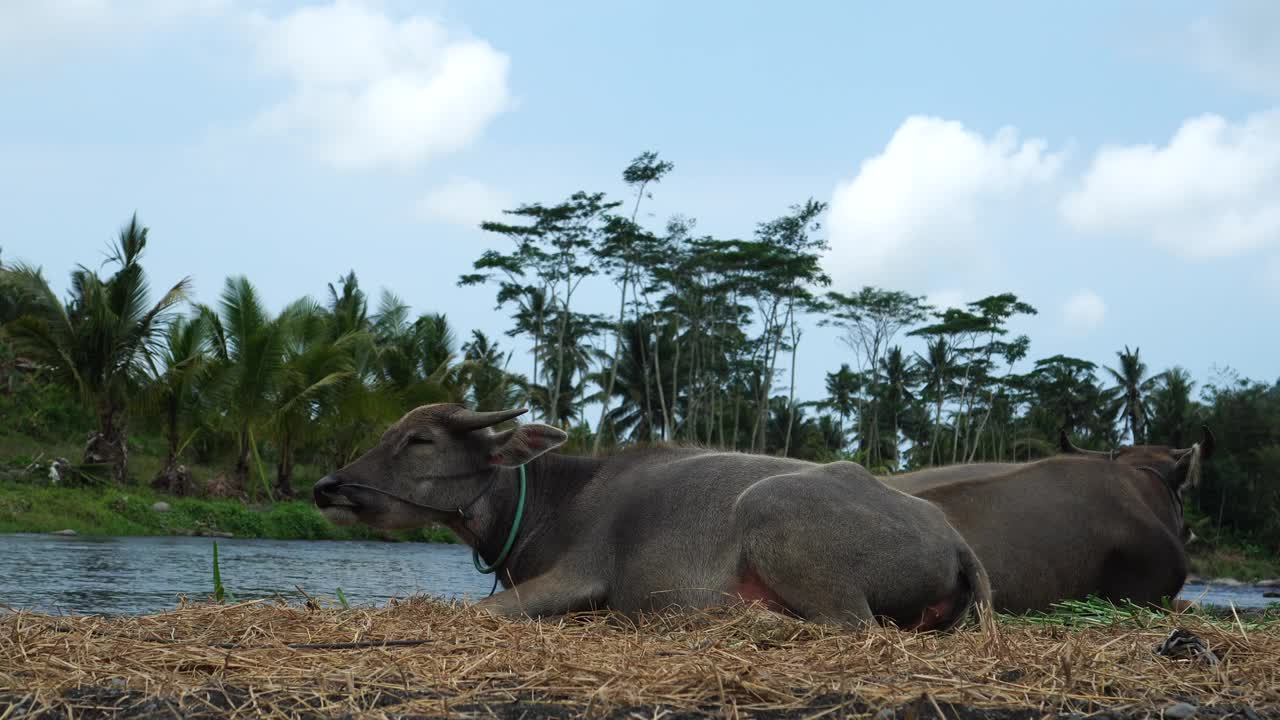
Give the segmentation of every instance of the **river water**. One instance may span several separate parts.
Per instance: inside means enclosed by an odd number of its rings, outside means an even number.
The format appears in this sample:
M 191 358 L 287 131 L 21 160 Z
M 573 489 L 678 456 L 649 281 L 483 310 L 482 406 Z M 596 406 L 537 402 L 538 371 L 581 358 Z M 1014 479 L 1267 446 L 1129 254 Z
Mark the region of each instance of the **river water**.
M 109 537 L 0 534 L 0 605 L 43 612 L 126 614 L 157 612 L 175 607 L 180 596 L 202 601 L 212 593 L 212 538 L 167 537 Z M 350 604 L 381 605 L 391 598 L 422 594 L 469 601 L 487 596 L 493 579 L 474 570 L 469 548 L 458 545 L 343 541 L 286 541 L 221 538 L 218 543 L 222 583 L 239 601 L 280 595 L 294 602 L 303 599 L 298 589 L 332 600 L 340 587 Z M 1264 608 L 1271 601 L 1263 596 L 1263 588 L 1187 585 L 1181 597 L 1209 604 Z

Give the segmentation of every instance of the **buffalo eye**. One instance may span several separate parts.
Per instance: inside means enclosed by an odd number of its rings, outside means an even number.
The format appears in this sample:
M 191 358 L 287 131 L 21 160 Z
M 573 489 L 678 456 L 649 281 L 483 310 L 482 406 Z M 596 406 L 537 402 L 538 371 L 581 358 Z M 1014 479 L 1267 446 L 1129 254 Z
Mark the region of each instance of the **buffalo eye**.
M 433 440 L 430 436 L 412 435 L 403 435 L 393 451 L 393 454 L 398 454 L 411 446 L 428 446 L 433 444 Z

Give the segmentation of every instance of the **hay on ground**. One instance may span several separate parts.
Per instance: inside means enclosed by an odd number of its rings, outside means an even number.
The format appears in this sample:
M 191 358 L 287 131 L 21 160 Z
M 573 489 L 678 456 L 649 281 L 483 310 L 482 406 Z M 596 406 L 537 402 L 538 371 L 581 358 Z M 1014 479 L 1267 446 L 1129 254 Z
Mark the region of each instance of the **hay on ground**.
M 208 717 L 447 716 L 558 717 L 609 716 L 844 717 L 897 708 L 897 717 L 1037 717 L 1071 713 L 1158 716 L 1180 700 L 1199 706 L 1199 717 L 1257 714 L 1280 707 L 1280 625 L 1255 627 L 1190 615 L 1168 616 L 1159 622 L 1074 629 L 1053 624 L 1001 623 L 995 636 L 973 627 L 942 636 L 878 629 L 862 632 L 804 623 L 750 608 L 661 614 L 634 622 L 608 613 L 539 621 L 514 621 L 483 616 L 468 607 L 412 598 L 383 608 L 319 609 L 263 600 L 231 605 L 185 605 L 171 612 L 137 617 L 55 616 L 18 612 L 0 613 L 0 717 Z M 1194 632 L 1222 659 L 1218 664 L 1158 656 L 1152 651 L 1174 626 Z

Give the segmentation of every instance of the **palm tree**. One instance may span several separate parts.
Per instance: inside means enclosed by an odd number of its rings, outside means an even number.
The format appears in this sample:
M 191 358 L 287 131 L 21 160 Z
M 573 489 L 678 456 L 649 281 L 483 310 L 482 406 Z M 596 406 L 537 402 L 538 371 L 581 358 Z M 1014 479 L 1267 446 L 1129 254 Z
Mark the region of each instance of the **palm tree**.
M 545 290 L 531 286 L 521 288 L 512 299 L 517 302 L 518 308 L 513 315 L 514 327 L 506 332 L 508 336 L 513 337 L 524 334 L 532 339 L 533 372 L 530 378 L 531 382 L 537 382 L 542 375 L 540 361 L 545 351 L 545 344 L 554 304 L 553 300 L 549 299 Z M 537 405 L 531 409 L 536 412 L 540 409 Z
M 30 296 L 16 283 L 0 282 L 0 327 L 22 316 L 32 312 L 32 305 Z M 0 257 L 0 278 L 4 278 L 5 265 L 2 257 Z M 45 282 L 37 269 L 37 284 Z
M 877 437 L 881 447 L 876 450 L 887 450 L 894 470 L 900 469 L 901 418 L 916 399 L 911 390 L 912 373 L 900 346 L 894 346 L 880 359 L 880 372 L 882 379 L 876 403 L 888 416 L 883 419 L 891 422 L 889 437 L 882 438 L 877 427 Z
M 364 331 L 369 327 L 366 296 L 360 288 L 354 271 L 350 271 L 346 276 L 340 276 L 338 288 L 328 283 L 329 302 L 328 308 L 334 338 L 350 333 Z M 397 300 L 394 295 L 384 292 L 383 302 L 387 302 L 388 296 L 393 300 Z
M 130 396 L 140 387 L 154 361 L 170 311 L 185 298 L 190 282 L 185 278 L 169 289 L 156 304 L 150 304 L 148 282 L 140 261 L 148 239 L 148 228 L 139 224 L 136 213 L 120 232 L 106 263 L 116 266 L 115 274 L 105 278 L 81 265 L 72 272 L 69 299 L 65 304 L 58 299 L 38 269 L 22 264 L 0 269 L 0 283 L 16 296 L 24 299 L 23 314 L 5 325 L 16 352 L 48 370 L 56 381 L 76 391 L 84 405 L 95 414 L 96 428 L 87 441 L 83 456 L 84 464 L 108 466 L 116 483 L 124 483 L 128 475 L 127 416 Z
M 925 398 L 932 400 L 934 407 L 928 465 L 932 466 L 940 455 L 939 439 L 944 405 L 954 381 L 955 369 L 955 356 L 952 348 L 946 337 L 941 335 L 927 342 L 925 355 L 916 354 L 915 365 L 920 376 L 924 382 L 921 393 Z
M 336 468 L 345 465 L 370 445 L 386 427 L 404 411 L 395 391 L 385 380 L 386 343 L 408 325 L 408 306 L 392 293 L 383 291 L 377 315 L 368 317 L 366 296 L 359 288 L 356 276 L 352 273 L 339 279 L 340 290 L 330 286 L 329 299 L 325 312 L 329 317 L 330 339 L 335 342 L 344 335 L 352 334 L 346 345 L 351 362 L 350 373 L 328 394 L 327 402 L 320 404 L 314 426 L 321 435 L 314 440 L 326 449 L 330 466 Z
M 338 385 L 352 375 L 353 361 L 350 349 L 361 331 L 347 331 L 335 340 L 330 340 L 333 318 L 307 297 L 289 306 L 278 319 L 283 335 L 283 357 L 275 387 L 275 410 L 270 419 L 278 455 L 275 490 L 278 497 L 293 498 L 292 476 L 294 455 L 300 444 L 314 435 L 317 428 L 316 420 L 323 412 L 322 406 L 330 402 Z
M 583 402 L 588 384 L 592 362 L 598 355 L 591 341 L 605 326 L 600 316 L 574 312 L 566 319 L 558 308 L 547 320 L 560 328 L 562 346 L 557 348 L 544 347 L 541 366 L 542 376 L 533 378 L 529 387 L 531 404 L 538 409 L 545 421 L 563 428 L 570 428 L 579 417 L 583 409 Z M 663 376 L 669 381 L 671 370 Z
M 623 324 L 623 349 L 617 365 L 613 388 L 613 394 L 617 401 L 608 411 L 604 431 L 612 434 L 614 440 L 625 438 L 632 441 L 652 441 L 661 436 L 662 416 L 648 411 L 652 382 L 647 372 L 646 354 L 653 353 L 648 346 L 654 342 L 654 336 L 637 321 L 629 320 Z M 593 378 L 602 391 L 607 386 L 607 378 L 604 373 L 598 373 Z
M 283 362 L 285 335 L 281 322 L 269 317 L 254 288 L 244 276 L 227 278 L 217 311 L 207 306 L 198 306 L 210 329 L 210 339 L 214 361 L 212 391 L 219 405 L 222 419 L 236 436 L 238 447 L 230 492 L 242 493 L 249 489 L 251 462 L 257 454 L 256 437 L 277 411 L 274 402 Z M 264 475 L 261 479 L 265 490 L 267 481 Z
M 1027 420 L 1042 438 L 1057 438 L 1058 429 L 1064 428 L 1071 433 L 1083 437 L 1085 441 L 1097 447 L 1113 446 L 1117 440 L 1111 415 L 1106 412 L 1105 393 L 1096 376 L 1097 364 L 1062 354 L 1036 360 L 1034 369 L 1023 379 L 1030 393 Z
M 184 441 L 182 434 L 184 420 L 194 414 L 198 401 L 196 389 L 202 376 L 207 369 L 207 325 L 199 315 L 193 317 L 176 317 L 167 326 L 164 336 L 164 348 L 160 355 L 163 369 L 148 386 L 143 395 L 145 403 L 160 413 L 166 444 L 165 463 L 151 483 L 155 489 L 182 497 L 190 492 L 190 476 L 179 462 L 179 456 L 197 431 L 193 429 Z
M 420 316 L 414 324 L 415 338 L 420 347 L 422 370 L 428 376 L 453 359 L 456 342 L 455 335 L 445 315 L 440 313 L 430 313 Z
M 512 356 L 510 352 L 504 354 L 499 351 L 498 344 L 479 330 L 473 330 L 472 339 L 462 345 L 470 389 L 470 401 L 477 411 L 493 411 L 515 407 L 520 401 L 520 381 L 505 370 Z
M 858 373 L 852 370 L 847 363 L 843 363 L 838 371 L 826 374 L 826 381 L 827 399 L 824 405 L 835 413 L 839 419 L 838 431 L 841 438 L 845 438 L 845 425 L 857 409 L 858 405 L 858 399 L 862 384 Z
M 1147 377 L 1147 365 L 1140 360 L 1138 347 L 1131 352 L 1126 344 L 1124 351 L 1116 353 L 1120 361 L 1118 368 L 1104 368 L 1117 385 L 1106 391 L 1113 402 L 1113 416 L 1122 421 L 1124 433 L 1130 435 L 1132 444 L 1141 444 L 1146 440 L 1144 431 L 1147 419 L 1150 414 L 1147 397 L 1155 387 L 1158 377 Z
M 442 314 L 423 314 L 410 324 L 408 320 L 408 307 L 393 294 L 385 293 L 373 326 L 374 337 L 378 350 L 379 379 L 402 407 L 410 407 L 432 402 L 461 401 L 465 394 L 465 374 L 463 365 L 455 364 L 455 336 L 446 316 Z
M 1160 381 L 1151 396 L 1152 413 L 1146 427 L 1146 441 L 1150 443 L 1167 444 L 1174 447 L 1183 447 L 1184 439 L 1190 436 L 1194 426 L 1196 407 L 1190 395 L 1195 384 L 1187 371 L 1180 367 L 1173 367 L 1158 376 Z
M 840 420 L 828 414 L 824 414 L 818 417 L 817 428 L 822 438 L 824 447 L 831 457 L 839 457 L 848 442 Z

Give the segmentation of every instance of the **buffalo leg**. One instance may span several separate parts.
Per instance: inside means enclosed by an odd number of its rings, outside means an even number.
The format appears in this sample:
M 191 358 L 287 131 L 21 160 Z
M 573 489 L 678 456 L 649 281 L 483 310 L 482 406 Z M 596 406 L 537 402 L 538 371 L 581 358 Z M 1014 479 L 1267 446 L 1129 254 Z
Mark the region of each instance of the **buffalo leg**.
M 746 492 L 735 508 L 735 522 L 742 549 L 741 572 L 754 572 L 767 587 L 780 598 L 788 609 L 807 620 L 831 624 L 848 624 L 861 627 L 874 623 L 874 616 L 865 592 L 862 569 L 854 556 L 860 555 L 856 540 L 842 537 L 841 528 L 858 521 L 855 513 L 842 518 L 839 513 L 844 495 L 839 484 L 820 474 L 803 478 L 797 475 L 768 478 Z
M 838 462 L 801 472 L 764 478 L 743 493 L 734 508 L 734 522 L 741 549 L 739 576 L 750 570 L 794 612 L 811 621 L 867 626 L 881 616 L 903 627 L 949 625 L 952 617 L 967 611 L 970 594 L 960 587 L 964 579 L 960 551 L 968 549 L 937 507 L 887 488 L 855 464 Z
M 596 609 L 601 605 L 605 594 L 603 584 L 598 581 L 589 580 L 553 569 L 546 573 L 498 593 L 477 603 L 475 608 L 489 613 L 507 617 L 525 615 L 533 618 Z
M 830 551 L 825 543 L 810 543 L 794 537 L 779 544 L 767 537 L 757 539 L 747 554 L 747 562 L 769 588 L 780 597 L 787 608 L 806 620 L 828 624 L 846 624 L 862 627 L 872 624 L 875 620 L 866 595 L 859 582 L 848 575 L 846 569 L 833 563 L 815 559 Z

